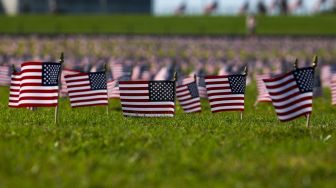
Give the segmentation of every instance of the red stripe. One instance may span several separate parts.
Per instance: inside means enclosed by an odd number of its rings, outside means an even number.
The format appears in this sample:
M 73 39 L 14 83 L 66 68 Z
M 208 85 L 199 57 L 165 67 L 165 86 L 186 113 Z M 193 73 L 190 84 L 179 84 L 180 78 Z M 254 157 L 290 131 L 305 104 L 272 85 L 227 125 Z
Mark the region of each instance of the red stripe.
M 218 79 L 223 78 L 228 78 L 228 75 L 223 75 L 219 76 L 217 75 L 215 76 L 205 76 L 205 79 L 217 79 L 220 78 Z
M 119 87 L 119 90 L 148 90 L 148 87 Z
M 148 100 L 150 99 L 121 99 L 122 102 L 152 102 Z
M 26 73 L 34 73 L 32 72 L 38 73 L 42 73 L 42 69 L 24 69 L 26 70 L 21 70 L 21 74 Z
M 19 97 L 20 102 L 22 100 L 54 100 L 59 98 L 57 96 L 53 97 L 46 97 L 32 96 L 28 96 L 24 97 Z
M 284 98 L 278 99 L 272 99 L 273 102 L 281 102 L 286 101 L 290 99 L 299 95 L 301 95 L 301 94 L 298 90 L 297 92 L 288 96 Z
M 207 91 L 217 90 L 230 89 L 229 85 L 228 87 L 217 87 L 207 88 Z
M 206 85 L 210 85 L 221 84 L 229 84 L 229 82 L 227 81 L 206 81 Z
M 213 93 L 209 94 L 208 92 L 207 96 L 208 94 L 208 97 L 214 96 L 225 95 L 230 95 L 234 93 L 228 92 L 220 92 L 218 93 Z
M 75 95 L 77 96 L 72 96 L 69 98 L 74 98 L 87 97 L 91 96 L 104 95 L 102 94 L 107 95 L 107 93 L 106 92 L 102 92 L 100 93 L 87 94 Z
M 227 100 L 244 100 L 244 97 L 232 97 L 228 98 L 222 97 L 224 98 L 210 99 L 209 98 L 209 102 L 222 101 L 224 100 L 222 99 Z
M 77 103 L 90 102 L 102 100 L 106 100 L 107 102 L 108 98 L 106 97 L 99 97 L 91 99 L 87 99 L 81 100 L 71 101 L 71 103 L 76 104 Z
M 58 93 L 58 92 L 57 88 L 55 91 L 55 89 L 53 90 L 24 90 L 20 91 L 20 95 L 22 93 L 33 93 L 35 94 L 38 93 L 36 94 L 41 93 Z
M 21 67 L 25 66 L 36 65 L 42 65 L 42 62 L 36 62 L 30 61 L 32 62 L 25 62 L 21 64 Z
M 121 96 L 149 96 L 149 94 L 147 93 L 120 93 Z
M 67 80 L 65 80 L 67 84 L 71 83 L 76 82 L 89 81 L 88 78 L 84 78 L 84 79 L 70 80 L 65 79 Z
M 75 74 L 70 74 L 63 76 L 66 78 L 70 78 L 82 76 L 88 76 L 88 73 L 83 73 L 80 72 Z
M 40 104 L 31 103 L 27 104 L 20 104 L 20 107 L 53 107 L 57 106 L 57 103 L 47 104 Z

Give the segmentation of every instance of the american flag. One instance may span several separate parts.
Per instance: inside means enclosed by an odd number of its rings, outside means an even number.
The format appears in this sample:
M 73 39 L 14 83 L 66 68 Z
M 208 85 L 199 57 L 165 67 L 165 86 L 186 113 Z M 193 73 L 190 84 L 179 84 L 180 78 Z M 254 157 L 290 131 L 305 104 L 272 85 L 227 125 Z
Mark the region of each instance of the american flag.
M 184 84 L 176 87 L 176 95 L 180 105 L 181 105 L 184 111 L 184 112 L 188 113 L 197 112 L 201 112 L 201 108 L 200 97 L 196 81 L 197 80 L 193 80 L 195 81 L 188 84 Z
M 244 96 L 246 84 L 246 75 L 224 75 L 222 76 L 206 76 L 205 81 L 207 93 L 211 108 L 212 113 L 218 112 L 225 111 L 244 111 Z
M 267 79 L 271 77 L 270 76 L 269 74 L 260 74 L 256 75 L 257 86 L 258 94 L 257 98 L 257 102 L 272 102 L 272 101 L 266 87 L 265 83 L 264 83 L 263 79 Z
M 71 107 L 97 106 L 98 105 L 108 105 L 107 83 L 106 82 L 106 72 L 95 72 L 93 73 L 80 73 L 72 75 L 66 75 L 65 78 L 71 105 Z
M 288 73 L 274 78 L 264 79 L 267 89 L 271 97 L 273 105 L 280 121 L 288 121 L 304 115 L 310 114 L 312 111 L 312 99 L 313 95 L 314 75 L 314 67 L 309 67 L 305 68 L 296 69 Z
M 207 98 L 207 95 L 204 81 L 204 77 L 197 76 L 197 83 L 196 81 L 197 85 L 199 94 L 201 98 Z M 182 85 L 185 84 L 191 83 L 194 82 L 194 76 L 190 76 L 185 78 L 182 80 Z
M 120 99 L 120 94 L 118 81 L 116 80 L 112 80 L 107 83 L 108 93 L 108 98 Z
M 68 95 L 67 88 L 65 80 L 65 76 L 68 75 L 72 75 L 80 73 L 81 72 L 73 70 L 67 69 L 63 69 L 61 75 L 61 96 L 66 96 Z
M 156 117 L 173 117 L 175 112 L 175 81 L 120 81 L 119 84 L 122 109 L 124 115 L 127 116 Z
M 332 74 L 334 75 L 331 77 L 331 89 L 332 101 L 332 105 L 336 105 L 336 74 Z
M 18 108 L 19 106 L 19 99 L 20 89 L 21 77 L 21 73 L 19 72 L 13 72 L 13 73 L 11 77 L 10 90 L 9 97 L 9 101 L 8 106 L 12 108 Z
M 10 73 L 10 67 L 8 66 L 0 66 L 0 86 L 7 86 L 9 85 L 11 80 Z
M 58 85 L 61 66 L 61 63 L 45 62 L 26 62 L 21 65 L 21 78 L 19 98 L 19 107 L 53 107 L 57 106 L 58 102 L 58 95 L 59 87 Z

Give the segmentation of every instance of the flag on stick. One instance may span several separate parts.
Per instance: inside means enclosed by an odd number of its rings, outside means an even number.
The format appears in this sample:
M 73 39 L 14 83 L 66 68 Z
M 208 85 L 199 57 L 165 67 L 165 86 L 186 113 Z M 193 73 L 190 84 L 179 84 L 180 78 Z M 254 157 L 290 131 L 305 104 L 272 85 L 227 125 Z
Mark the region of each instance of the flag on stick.
M 11 81 L 10 72 L 10 67 L 8 66 L 0 66 L 0 86 L 7 86 L 9 85 Z
M 273 105 L 280 121 L 288 121 L 299 117 L 305 115 L 310 115 L 312 111 L 312 104 L 314 79 L 314 67 L 302 68 L 298 68 L 296 66 L 295 70 L 283 75 L 274 78 L 264 79 L 266 86 L 272 100 Z
M 155 117 L 173 117 L 175 112 L 175 81 L 120 81 L 119 84 L 121 102 L 123 114 L 126 116 Z
M 106 72 L 96 72 L 94 73 L 80 73 L 72 75 L 66 75 L 65 78 L 71 105 L 71 107 L 97 106 L 98 105 L 108 105 L 107 85 L 106 80 Z
M 18 108 L 19 106 L 19 100 L 20 88 L 21 78 L 21 74 L 22 73 L 13 71 L 11 78 L 10 89 L 9 97 L 9 101 L 8 106 L 12 108 Z
M 205 76 L 205 82 L 207 94 L 210 103 L 211 109 L 213 113 L 225 111 L 244 111 L 244 96 L 246 84 L 246 74 L 242 74 L 238 75 L 233 75 L 211 76 Z
M 112 80 L 107 83 L 108 93 L 108 98 L 119 99 L 120 99 L 120 94 L 118 81 L 116 80 Z
M 19 104 L 20 107 L 54 107 L 58 104 L 59 76 L 61 65 L 60 63 L 48 62 L 26 62 L 21 65 L 20 81 Z
M 269 74 L 259 74 L 261 75 L 256 75 L 257 86 L 258 94 L 257 99 L 257 103 L 262 102 L 272 102 L 272 101 L 266 87 L 265 83 L 264 83 L 263 79 L 267 79 L 271 77 L 270 76 Z
M 177 98 L 184 111 L 184 112 L 188 113 L 197 112 L 201 112 L 201 108 L 200 97 L 197 85 L 196 78 L 196 76 L 194 80 L 194 81 L 190 83 L 186 84 L 183 84 L 179 86 L 177 86 L 176 91 Z

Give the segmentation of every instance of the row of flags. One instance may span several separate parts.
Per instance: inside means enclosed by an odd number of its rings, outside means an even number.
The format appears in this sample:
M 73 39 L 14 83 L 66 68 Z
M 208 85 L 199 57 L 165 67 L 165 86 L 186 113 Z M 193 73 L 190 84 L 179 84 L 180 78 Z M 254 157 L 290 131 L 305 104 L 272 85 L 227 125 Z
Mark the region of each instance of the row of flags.
M 107 82 L 106 72 L 96 72 L 84 73 L 76 71 L 66 70 L 62 70 L 61 63 L 47 62 L 26 62 L 21 65 L 21 71 L 12 73 L 9 100 L 9 107 L 54 107 L 58 106 L 59 91 L 66 90 L 70 100 L 71 107 L 77 107 L 103 105 L 108 105 L 108 98 L 114 97 L 120 99 L 123 115 L 128 116 L 157 117 L 173 117 L 175 113 L 175 96 L 184 110 L 187 113 L 201 112 L 200 91 L 197 76 L 187 78 L 181 82 L 177 87 L 176 78 L 174 80 L 132 81 L 120 81 L 114 80 Z M 259 95 L 258 100 L 263 101 L 272 102 L 280 121 L 287 121 L 304 115 L 309 116 L 312 110 L 312 106 L 314 71 L 314 66 L 306 68 L 298 68 L 286 74 L 267 78 L 264 74 L 258 78 L 258 85 Z M 204 82 L 206 95 L 213 113 L 225 111 L 244 111 L 244 103 L 247 73 L 245 70 L 243 74 L 230 74 L 218 76 L 205 76 Z M 59 87 L 59 82 L 65 83 L 65 87 Z

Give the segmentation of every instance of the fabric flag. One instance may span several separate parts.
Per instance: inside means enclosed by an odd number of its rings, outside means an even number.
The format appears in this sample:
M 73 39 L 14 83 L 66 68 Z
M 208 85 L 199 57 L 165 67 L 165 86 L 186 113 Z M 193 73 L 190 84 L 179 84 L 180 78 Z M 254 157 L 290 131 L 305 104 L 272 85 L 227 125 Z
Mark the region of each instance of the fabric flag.
M 336 105 L 336 74 L 333 74 L 332 78 L 331 79 L 331 89 L 332 101 L 332 105 Z
M 58 102 L 59 80 L 61 65 L 60 63 L 48 62 L 26 62 L 21 65 L 21 77 L 19 99 L 19 107 L 53 107 L 57 106 Z
M 269 74 L 259 74 L 261 75 L 256 75 L 257 86 L 258 94 L 257 98 L 257 102 L 272 102 L 270 95 L 269 95 L 265 84 L 263 80 L 263 79 L 267 79 L 271 77 L 270 76 Z
M 214 113 L 224 111 L 244 111 L 244 96 L 246 85 L 246 75 L 223 75 L 221 76 L 206 76 L 205 81 L 206 89 L 212 112 Z
M 21 73 L 19 72 L 13 72 L 13 73 L 11 77 L 10 90 L 9 97 L 9 101 L 8 106 L 12 108 L 18 108 L 19 106 L 19 99 L 20 89 L 21 77 Z
M 123 114 L 126 116 L 155 117 L 173 117 L 175 112 L 175 81 L 120 81 L 119 84 L 121 102 Z
M 184 84 L 176 87 L 176 95 L 178 100 L 184 111 L 184 112 L 188 113 L 197 112 L 201 112 L 201 108 L 200 97 L 196 81 L 194 80 L 195 81 L 188 84 Z
M 68 90 L 69 97 L 71 105 L 71 107 L 97 106 L 98 105 L 108 105 L 108 97 L 107 90 L 106 73 L 104 72 L 96 72 L 92 73 L 80 73 L 72 75 L 65 75 L 65 79 Z
M 309 67 L 305 68 L 296 69 L 288 73 L 274 78 L 264 79 L 267 89 L 271 97 L 273 105 L 280 121 L 288 121 L 304 115 L 310 114 L 312 111 L 312 99 L 313 95 L 314 75 L 314 67 Z
M 11 81 L 10 72 L 10 67 L 8 66 L 0 66 L 0 86 L 7 86 L 9 85 Z
M 118 82 L 117 80 L 112 80 L 107 83 L 108 93 L 108 98 L 120 99 L 120 94 Z
M 65 80 L 65 76 L 68 75 L 72 75 L 80 73 L 81 72 L 73 70 L 67 69 L 63 69 L 61 75 L 61 96 L 67 96 L 68 94 Z
M 205 98 L 206 100 L 207 96 L 204 80 L 204 77 L 201 77 L 197 76 L 197 85 L 199 94 L 201 98 Z M 194 82 L 194 76 L 190 76 L 185 78 L 182 80 L 182 85 Z

